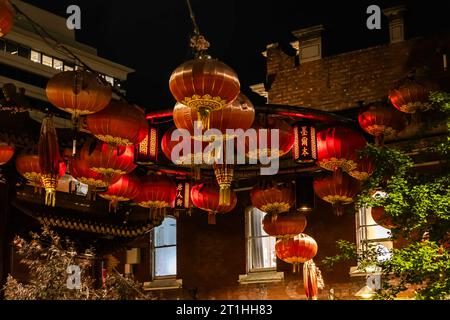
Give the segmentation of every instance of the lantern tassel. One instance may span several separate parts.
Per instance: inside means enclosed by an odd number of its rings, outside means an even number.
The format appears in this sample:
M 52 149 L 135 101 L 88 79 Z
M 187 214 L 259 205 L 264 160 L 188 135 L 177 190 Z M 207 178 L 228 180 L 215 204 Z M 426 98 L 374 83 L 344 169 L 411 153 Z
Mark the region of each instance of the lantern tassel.
M 219 201 L 219 205 L 224 206 L 228 206 L 230 205 L 231 197 L 231 191 L 229 187 L 222 187 L 220 188 Z
M 303 272 L 304 288 L 306 296 L 309 300 L 317 300 L 318 298 L 318 287 L 317 270 L 315 265 L 313 261 L 309 260 L 309 261 L 305 262 L 303 268 Z
M 199 118 L 202 125 L 202 129 L 205 130 L 209 130 L 210 128 L 210 109 L 204 107 L 200 107 L 198 110 L 198 118 Z
M 50 189 L 46 189 L 45 200 L 45 204 L 46 206 L 50 206 L 55 207 L 56 203 L 56 192 L 54 189 L 48 188 Z
M 216 225 L 216 213 L 214 212 L 210 212 L 208 215 L 208 224 L 211 225 Z
M 344 211 L 343 204 L 340 202 L 336 202 L 332 204 L 334 214 L 337 216 L 342 216 Z
M 111 200 L 109 203 L 109 212 L 110 214 L 113 209 L 114 213 L 116 213 L 117 212 L 118 202 L 117 200 Z

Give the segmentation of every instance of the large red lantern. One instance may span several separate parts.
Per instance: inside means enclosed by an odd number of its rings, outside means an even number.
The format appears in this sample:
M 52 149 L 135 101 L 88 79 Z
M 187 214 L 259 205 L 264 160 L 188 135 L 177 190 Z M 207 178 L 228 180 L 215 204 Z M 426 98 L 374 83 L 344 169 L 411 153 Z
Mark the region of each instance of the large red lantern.
M 357 166 L 358 155 L 358 151 L 366 147 L 366 141 L 361 133 L 346 127 L 336 127 L 334 128 L 330 128 L 319 132 L 317 136 L 318 156 L 318 165 L 327 170 L 331 171 L 335 171 L 339 169 L 348 172 L 355 170 Z
M 179 66 L 172 74 L 169 81 L 170 91 L 177 101 L 187 106 L 191 109 L 199 114 L 198 116 L 204 129 L 209 129 L 210 115 L 212 111 L 219 110 L 223 108 L 235 100 L 240 91 L 240 83 L 237 75 L 232 69 L 222 62 L 205 55 L 201 55 L 195 59 L 188 61 Z
M 235 193 L 231 190 L 230 199 L 230 203 L 227 205 L 220 204 L 220 191 L 218 186 L 214 184 L 210 183 L 202 183 L 193 186 L 191 190 L 191 200 L 193 205 L 198 208 L 204 211 L 208 212 L 208 224 L 216 224 L 216 214 L 223 213 L 227 213 L 232 211 L 236 207 L 237 201 L 237 197 Z
M 109 186 L 107 191 L 98 195 L 103 198 L 109 201 L 109 210 L 114 209 L 116 212 L 118 202 L 124 202 L 129 201 L 137 197 L 140 189 L 139 180 L 133 175 L 122 175 L 119 180 Z
M 77 180 L 82 183 L 92 187 L 101 189 L 107 187 L 111 184 L 117 181 L 120 177 L 119 175 L 115 176 L 107 176 L 103 174 L 91 170 L 86 160 L 77 159 L 70 161 L 71 167 L 71 175 Z
M 9 162 L 14 155 L 15 150 L 14 146 L 6 143 L 0 142 L 0 166 L 5 164 Z
M 291 212 L 286 213 L 282 213 L 275 216 L 272 214 L 266 214 L 263 220 L 263 228 L 266 233 L 271 236 L 278 238 L 289 238 L 294 237 L 304 231 L 307 225 L 307 221 L 305 216 L 296 212 Z
M 390 107 L 383 103 L 376 103 L 369 106 L 359 114 L 358 119 L 361 128 L 370 135 L 374 136 L 377 144 L 382 144 L 385 137 L 389 138 L 394 137 L 405 128 L 407 123 L 406 119 L 402 113 L 391 107 Z
M 283 186 L 279 186 L 274 183 L 270 183 L 269 185 L 264 186 L 264 185 L 254 188 L 251 192 L 251 201 L 253 206 L 264 212 L 272 214 L 275 216 L 281 213 L 288 212 L 295 203 L 295 196 L 292 185 Z
M 0 38 L 6 35 L 11 29 L 13 25 L 14 21 L 14 17 L 15 13 L 13 8 L 9 0 L 0 0 Z
M 155 220 L 159 219 L 163 220 L 166 213 L 167 208 L 173 208 L 177 192 L 177 186 L 171 179 L 166 176 L 151 174 L 153 175 L 148 175 L 140 179 L 138 195 L 133 199 L 140 207 L 149 208 L 153 219 Z
M 113 175 L 121 175 L 130 173 L 137 167 L 134 163 L 134 146 L 122 147 L 115 147 L 103 142 L 95 141 L 92 140 L 85 143 L 80 154 L 80 159 L 87 161 L 88 164 L 92 171 L 105 175 L 110 179 Z
M 322 177 L 316 177 L 314 180 L 314 190 L 317 196 L 333 205 L 334 213 L 339 216 L 343 215 L 342 206 L 354 202 L 355 198 L 360 190 L 361 186 L 360 181 L 352 178 L 346 174 L 339 171 L 336 173 L 330 173 Z
M 144 110 L 135 105 L 131 105 L 123 101 L 116 101 L 114 100 L 110 102 L 109 106 L 99 112 L 86 117 L 87 128 L 92 134 L 100 140 L 115 146 L 130 146 L 140 143 L 146 136 L 148 129 L 148 124 L 145 115 Z
M 395 108 L 405 113 L 409 113 L 411 114 L 417 111 L 425 111 L 431 108 L 431 104 L 429 100 L 429 95 L 432 89 L 431 86 L 423 85 L 412 79 L 407 79 L 403 84 L 389 92 L 389 99 Z
M 289 238 L 278 240 L 275 247 L 277 257 L 281 260 L 288 263 L 293 265 L 293 270 L 294 274 L 299 269 L 299 265 L 308 261 L 314 258 L 317 254 L 318 248 L 316 241 L 311 237 L 305 234 L 299 234 L 293 238 Z
M 347 173 L 354 178 L 361 181 L 367 180 L 373 173 L 375 170 L 375 166 L 371 159 L 367 157 L 363 157 L 365 158 L 358 160 L 356 169 Z

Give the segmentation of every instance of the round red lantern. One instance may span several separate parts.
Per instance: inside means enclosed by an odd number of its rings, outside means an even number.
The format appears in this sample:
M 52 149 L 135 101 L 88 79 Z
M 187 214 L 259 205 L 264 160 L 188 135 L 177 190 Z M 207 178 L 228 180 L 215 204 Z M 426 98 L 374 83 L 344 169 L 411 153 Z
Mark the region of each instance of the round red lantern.
M 124 202 L 129 201 L 137 197 L 139 192 L 139 180 L 133 175 L 122 175 L 117 181 L 109 186 L 107 191 L 98 195 L 109 201 L 109 210 L 114 209 L 115 212 L 117 209 L 118 202 Z
M 293 265 L 293 271 L 294 273 L 299 270 L 299 265 L 308 261 L 314 258 L 317 254 L 318 248 L 316 241 L 311 237 L 305 234 L 300 234 L 292 238 L 289 238 L 278 240 L 275 247 L 277 257 L 281 260 L 285 262 Z
M 295 196 L 292 185 L 279 186 L 273 183 L 269 183 L 269 185 L 265 186 L 263 185 L 253 189 L 250 194 L 251 198 L 252 205 L 262 211 L 268 213 L 275 215 L 275 216 L 281 213 L 288 212 L 295 203 Z
M 6 35 L 11 29 L 13 25 L 14 21 L 14 17 L 15 13 L 13 8 L 9 0 L 0 0 L 0 38 Z
M 425 111 L 431 108 L 431 104 L 429 100 L 429 95 L 432 89 L 431 86 L 423 85 L 412 79 L 408 79 L 401 85 L 397 88 L 390 91 L 389 94 L 389 99 L 395 108 L 405 113 L 409 113 L 411 114 L 417 111 Z
M 185 105 L 200 115 L 198 117 L 202 123 L 204 129 L 209 129 L 210 112 L 220 110 L 235 100 L 240 91 L 240 83 L 237 75 L 232 69 L 222 62 L 205 55 L 201 55 L 195 59 L 188 61 L 179 66 L 172 74 L 169 81 L 170 91 L 177 101 Z
M 15 150 L 14 146 L 6 143 L 0 142 L 0 166 L 5 164 L 9 162 L 14 155 Z
M 342 209 L 342 205 L 344 205 L 352 203 L 360 190 L 361 186 L 360 181 L 352 178 L 346 174 L 339 171 L 332 174 L 328 174 L 322 177 L 316 177 L 314 180 L 314 190 L 317 196 L 333 205 L 334 213 L 339 216 L 343 215 Z
M 16 168 L 20 175 L 22 176 L 30 182 L 35 186 L 41 186 L 41 182 L 40 180 L 41 174 L 41 170 L 39 164 L 39 155 L 31 155 L 23 154 L 16 157 Z
M 77 159 L 70 162 L 71 166 L 71 174 L 75 179 L 84 184 L 91 186 L 95 188 L 106 188 L 111 184 L 116 182 L 120 177 L 119 175 L 115 176 L 107 176 L 103 174 L 94 171 L 90 169 L 87 160 Z
M 362 134 L 352 129 L 345 127 L 336 127 L 334 128 L 330 128 L 319 132 L 317 136 L 318 165 L 323 168 L 330 171 L 335 171 L 339 169 L 348 172 L 355 170 L 357 166 L 358 155 L 358 151 L 366 147 L 366 142 Z
M 129 146 L 138 144 L 145 138 L 148 131 L 148 124 L 143 110 L 137 106 L 129 104 L 123 101 L 116 101 L 114 100 L 104 109 L 96 113 L 86 117 L 87 128 L 92 134 L 100 140 L 116 146 Z
M 291 238 L 296 236 L 304 231 L 307 225 L 307 220 L 305 216 L 296 212 L 288 212 L 286 213 L 281 213 L 276 216 L 272 214 L 266 214 L 263 220 L 263 228 L 266 233 L 271 236 L 278 238 Z
M 359 114 L 358 119 L 360 125 L 363 130 L 369 134 L 375 137 L 377 144 L 382 144 L 385 137 L 394 137 L 406 127 L 407 123 L 406 119 L 402 113 L 391 107 L 390 107 L 383 103 L 376 103 L 369 106 Z
M 387 229 L 392 229 L 396 227 L 393 223 L 391 218 L 386 216 L 385 208 L 381 206 L 371 207 L 371 215 L 374 221 L 379 225 Z
M 210 183 L 202 183 L 193 186 L 191 190 L 191 200 L 193 205 L 198 208 L 204 211 L 208 212 L 208 224 L 216 224 L 216 214 L 221 213 L 227 213 L 232 211 L 236 207 L 237 201 L 237 197 L 235 192 L 231 191 L 230 198 L 230 202 L 228 205 L 220 204 L 220 190 L 218 186 L 214 184 Z
M 367 157 L 357 161 L 357 168 L 354 170 L 349 172 L 348 174 L 352 177 L 358 180 L 362 181 L 366 180 L 372 175 L 375 170 L 375 166 L 371 159 Z

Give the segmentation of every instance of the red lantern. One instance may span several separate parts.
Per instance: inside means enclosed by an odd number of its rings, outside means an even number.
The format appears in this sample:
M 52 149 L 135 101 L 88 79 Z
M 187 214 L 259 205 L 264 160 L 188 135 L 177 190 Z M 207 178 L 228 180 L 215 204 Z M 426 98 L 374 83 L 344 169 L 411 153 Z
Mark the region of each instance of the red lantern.
M 177 101 L 187 106 L 200 115 L 198 117 L 202 123 L 204 129 L 209 129 L 210 112 L 220 110 L 235 100 L 240 91 L 240 84 L 237 74 L 229 67 L 225 64 L 215 59 L 212 59 L 208 56 L 203 55 L 195 59 L 185 62 L 174 71 L 171 76 L 169 82 L 170 91 Z
M 387 229 L 391 229 L 395 228 L 395 226 L 391 218 L 386 216 L 385 208 L 381 206 L 376 206 L 378 207 L 372 207 L 371 210 L 371 214 L 374 221 L 379 225 Z
M 128 104 L 122 101 L 111 101 L 108 107 L 96 113 L 86 117 L 87 128 L 91 131 L 92 134 L 100 140 L 115 146 L 129 146 L 139 144 L 146 136 L 148 130 L 148 126 L 144 111 L 137 106 Z
M 350 176 L 358 180 L 362 181 L 366 180 L 372 175 L 375 170 L 375 166 L 371 159 L 367 157 L 364 158 L 358 161 L 356 169 L 348 173 Z
M 318 147 L 318 165 L 327 170 L 331 171 L 335 171 L 339 169 L 348 172 L 355 170 L 357 166 L 358 155 L 358 151 L 366 147 L 366 142 L 362 134 L 352 129 L 344 127 L 338 127 L 334 128 L 330 128 L 319 132 L 317 137 Z
M 307 221 L 305 216 L 301 214 L 294 212 L 290 212 L 286 213 L 282 213 L 275 216 L 272 214 L 266 214 L 263 220 L 263 228 L 266 233 L 271 236 L 278 238 L 289 238 L 294 237 L 304 231 L 307 225 Z
M 280 187 L 273 183 L 266 186 L 262 186 L 255 188 L 251 192 L 251 201 L 253 206 L 264 212 L 272 214 L 276 216 L 281 213 L 288 212 L 295 203 L 295 195 L 293 189 L 291 185 L 285 186 Z
M 151 125 L 145 128 L 144 134 L 145 138 L 136 146 L 135 155 L 135 162 L 139 164 L 153 164 L 157 163 L 158 159 L 158 153 L 159 151 L 158 142 L 159 137 L 158 132 L 158 128 Z
M 293 160 L 298 163 L 312 163 L 317 161 L 317 145 L 316 128 L 313 126 L 306 123 L 300 123 L 293 126 L 294 140 L 294 145 L 292 150 Z
M 71 166 L 71 174 L 75 179 L 84 184 L 91 186 L 95 188 L 106 188 L 111 184 L 116 182 L 121 176 L 106 176 L 103 174 L 94 171 L 90 169 L 88 164 L 86 160 L 77 159 L 70 162 Z
M 121 175 L 130 173 L 137 167 L 134 163 L 134 146 L 122 147 L 114 147 L 106 143 L 95 141 L 87 141 L 81 150 L 80 159 L 87 161 L 88 164 L 91 170 L 104 175 L 110 179 L 114 175 Z
M 313 261 L 314 260 L 310 260 L 306 262 L 305 261 L 303 268 L 303 278 L 305 293 L 306 297 L 311 300 L 317 300 L 318 296 L 318 273 L 317 275 L 318 270 L 316 266 Z
M 30 182 L 37 187 L 41 186 L 41 170 L 39 164 L 39 155 L 28 155 L 24 154 L 18 156 L 16 160 L 16 168 L 20 175 L 22 176 Z
M 9 33 L 13 25 L 14 21 L 14 17 L 15 13 L 13 8 L 9 0 L 0 0 L 0 38 L 4 36 L 8 33 Z
M 140 180 L 139 192 L 137 196 L 133 199 L 139 206 L 150 209 L 153 220 L 164 219 L 167 208 L 173 208 L 177 192 L 177 186 L 171 179 L 165 176 L 152 174 L 144 177 Z
M 109 207 L 110 212 L 112 208 L 116 211 L 117 209 L 118 202 L 124 202 L 129 201 L 137 197 L 140 188 L 139 181 L 135 176 L 131 175 L 122 175 L 117 182 L 109 186 L 107 191 L 98 195 L 110 202 Z
M 7 143 L 0 142 L 0 166 L 5 164 L 9 162 L 14 155 L 15 149 L 13 145 L 5 144 Z
M 293 265 L 293 270 L 294 274 L 299 268 L 299 265 L 308 261 L 314 258 L 317 254 L 318 248 L 316 241 L 311 237 L 305 234 L 300 234 L 293 238 L 289 238 L 278 240 L 275 247 L 277 257 L 281 260 L 288 263 Z
M 342 206 L 353 202 L 361 187 L 361 183 L 357 180 L 352 178 L 346 174 L 339 171 L 332 174 L 331 173 L 319 178 L 314 178 L 314 190 L 317 196 L 333 205 L 333 208 L 336 215 L 341 216 L 342 214 Z
M 236 207 L 237 201 L 237 196 L 232 190 L 230 196 L 230 201 L 229 205 L 220 205 L 220 192 L 219 187 L 214 184 L 208 183 L 202 183 L 193 186 L 191 190 L 191 200 L 194 206 L 204 211 L 208 212 L 208 224 L 216 224 L 216 214 L 221 213 L 227 213 L 232 211 Z
M 389 99 L 394 106 L 394 107 L 403 112 L 412 114 L 418 111 L 425 111 L 431 108 L 431 104 L 429 100 L 429 95 L 432 89 L 431 86 L 427 86 L 420 84 L 416 81 L 412 79 L 407 79 L 404 83 L 397 88 L 390 91 L 389 94 Z
M 358 119 L 360 125 L 363 130 L 369 134 L 375 136 L 376 142 L 378 144 L 382 144 L 385 137 L 394 137 L 405 128 L 407 123 L 405 118 L 402 113 L 385 104 L 377 103 L 371 105 L 359 114 Z

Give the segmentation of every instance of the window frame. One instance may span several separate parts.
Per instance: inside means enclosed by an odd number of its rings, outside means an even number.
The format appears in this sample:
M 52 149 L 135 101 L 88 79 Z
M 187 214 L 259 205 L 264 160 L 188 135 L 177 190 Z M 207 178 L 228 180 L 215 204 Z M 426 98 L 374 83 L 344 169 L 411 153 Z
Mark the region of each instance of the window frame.
M 176 238 L 175 245 L 155 246 L 156 242 L 155 237 L 156 230 L 159 226 L 154 228 L 150 233 L 150 269 L 150 273 L 152 281 L 157 280 L 161 280 L 176 279 L 178 275 L 178 222 L 175 216 L 168 215 L 164 219 L 172 219 L 176 222 L 175 228 Z M 158 276 L 156 274 L 156 253 L 157 249 L 165 248 L 169 248 L 171 247 L 175 247 L 175 251 L 176 263 L 175 267 L 176 269 L 176 273 L 172 275 Z

